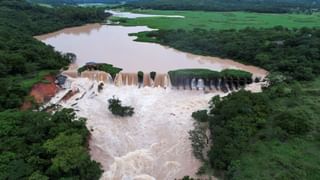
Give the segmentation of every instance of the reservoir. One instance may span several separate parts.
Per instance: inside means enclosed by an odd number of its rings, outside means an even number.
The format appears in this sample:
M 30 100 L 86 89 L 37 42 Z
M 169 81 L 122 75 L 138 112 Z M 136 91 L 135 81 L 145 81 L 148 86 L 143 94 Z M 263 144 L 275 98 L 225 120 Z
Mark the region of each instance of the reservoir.
M 221 91 L 192 91 L 178 90 L 171 88 L 152 88 L 148 86 L 142 88 L 132 85 L 117 85 L 117 83 L 106 83 L 106 87 L 102 91 L 97 91 L 99 83 L 94 75 L 92 80 L 86 76 L 68 78 L 71 82 L 70 88 L 60 91 L 51 101 L 58 104 L 62 107 L 74 109 L 78 117 L 86 117 L 86 127 L 90 130 L 89 148 L 91 158 L 100 163 L 104 172 L 100 180 L 153 180 L 180 179 L 186 175 L 195 176 L 202 163 L 193 154 L 189 133 L 194 127 L 195 120 L 191 117 L 192 113 L 198 110 L 207 108 L 211 98 L 217 95 L 222 97 L 229 94 Z M 69 28 L 55 32 L 35 37 L 45 43 L 52 46 L 58 51 L 65 53 L 70 52 L 78 55 L 74 65 L 81 66 L 90 61 L 110 64 L 124 69 L 114 81 L 121 80 L 126 74 L 135 73 L 139 71 L 149 72 L 153 71 L 166 74 L 169 70 L 192 68 L 204 68 L 218 71 L 231 68 L 240 69 L 251 72 L 255 76 L 264 77 L 268 72 L 257 67 L 245 65 L 232 60 L 196 55 L 179 51 L 168 47 L 153 43 L 136 42 L 134 36 L 129 36 L 130 33 L 153 30 L 145 26 L 127 27 L 121 26 L 94 24 L 90 24 L 82 26 Z M 108 98 L 117 97 L 126 105 L 134 107 L 135 114 L 131 117 L 121 118 L 113 115 L 108 109 Z M 75 94 L 67 100 L 58 101 L 65 94 L 75 89 Z M 247 90 L 261 90 L 260 84 L 251 84 Z M 145 16 L 129 13 L 130 17 Z M 98 72 L 92 71 L 87 73 L 93 75 Z
M 86 62 L 93 61 L 99 63 L 107 63 L 122 68 L 124 72 L 130 72 L 135 73 L 139 71 L 149 72 L 153 71 L 165 73 L 171 70 L 190 68 L 206 68 L 219 71 L 228 68 L 240 69 L 251 72 L 256 76 L 265 76 L 266 72 L 265 70 L 252 66 L 245 65 L 231 60 L 191 54 L 179 51 L 168 47 L 153 43 L 136 42 L 134 36 L 129 36 L 130 33 L 135 33 L 145 31 L 149 31 L 153 30 L 145 26 L 127 27 L 121 26 L 94 24 L 90 24 L 82 26 L 69 28 L 55 32 L 34 37 L 45 43 L 52 46 L 58 51 L 65 53 L 70 52 L 77 55 L 77 59 L 75 63 L 79 66 L 83 66 Z

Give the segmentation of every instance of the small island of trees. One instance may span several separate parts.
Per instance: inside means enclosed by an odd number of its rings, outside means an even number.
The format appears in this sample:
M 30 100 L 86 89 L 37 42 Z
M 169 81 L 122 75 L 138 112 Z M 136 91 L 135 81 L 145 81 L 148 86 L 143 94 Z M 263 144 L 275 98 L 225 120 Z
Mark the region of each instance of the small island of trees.
M 130 116 L 129 117 L 133 115 L 134 113 L 134 108 L 129 106 L 122 106 L 122 103 L 118 98 L 114 97 L 108 100 L 109 104 L 108 110 L 109 109 L 112 113 L 113 115 L 122 117 L 126 117 Z

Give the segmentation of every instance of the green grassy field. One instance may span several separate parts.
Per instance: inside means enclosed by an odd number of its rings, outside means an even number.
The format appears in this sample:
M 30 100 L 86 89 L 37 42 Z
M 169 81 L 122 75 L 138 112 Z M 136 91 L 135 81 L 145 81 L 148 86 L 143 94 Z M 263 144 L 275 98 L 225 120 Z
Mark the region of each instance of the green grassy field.
M 133 12 L 138 13 L 150 14 L 163 15 L 180 15 L 186 18 L 176 18 L 156 17 L 152 17 L 132 19 L 126 19 L 125 22 L 122 22 L 122 25 L 134 26 L 139 25 L 146 25 L 152 28 L 161 29 L 191 29 L 195 28 L 212 29 L 240 29 L 248 27 L 265 28 L 277 26 L 281 25 L 290 28 L 313 27 L 320 27 L 320 13 L 316 13 L 311 15 L 301 14 L 269 14 L 261 13 L 239 12 L 214 12 L 192 11 L 174 11 L 152 10 L 133 10 Z M 116 20 L 120 18 L 113 17 Z
M 34 84 L 41 82 L 46 82 L 46 80 L 44 80 L 44 77 L 51 74 L 56 74 L 58 70 L 41 70 L 33 74 L 29 74 L 22 76 L 14 76 L 8 77 L 9 82 L 10 81 L 14 81 L 19 82 L 20 86 L 21 84 L 22 89 L 29 90 L 31 89 Z

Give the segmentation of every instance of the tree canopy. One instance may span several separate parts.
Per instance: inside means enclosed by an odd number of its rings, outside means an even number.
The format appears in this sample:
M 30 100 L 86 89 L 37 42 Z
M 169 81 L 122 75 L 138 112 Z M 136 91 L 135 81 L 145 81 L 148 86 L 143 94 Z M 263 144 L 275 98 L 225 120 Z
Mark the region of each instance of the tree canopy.
M 108 15 L 104 13 L 103 9 L 93 8 L 85 8 L 66 6 L 54 8 L 48 8 L 28 3 L 22 0 L 1 0 L 0 5 L 0 84 L 3 84 L 0 95 L 0 110 L 11 108 L 19 107 L 32 85 L 26 86 L 22 85 L 25 81 L 35 79 L 41 71 L 46 70 L 59 69 L 69 64 L 71 60 L 66 56 L 54 51 L 53 47 L 48 46 L 43 43 L 36 40 L 32 36 L 57 30 L 66 27 L 79 25 L 92 22 L 101 21 Z
M 0 179 L 59 179 L 63 178 L 80 179 L 98 179 L 101 175 L 100 165 L 91 160 L 86 148 L 87 139 L 89 133 L 85 126 L 85 119 L 77 119 L 72 109 L 64 109 L 52 115 L 44 112 L 33 112 L 5 111 L 0 113 L 0 152 Z
M 285 75 L 288 80 L 312 80 L 320 74 L 320 30 L 307 28 L 297 29 L 289 29 L 281 27 L 273 27 L 275 28 L 264 29 L 248 28 L 241 30 L 212 30 L 196 29 L 188 31 L 180 29 L 178 30 L 162 30 L 149 32 L 145 35 L 150 38 L 156 38 L 156 42 L 189 52 L 203 55 L 216 56 L 233 59 L 244 63 L 261 67 L 271 72 L 277 72 Z

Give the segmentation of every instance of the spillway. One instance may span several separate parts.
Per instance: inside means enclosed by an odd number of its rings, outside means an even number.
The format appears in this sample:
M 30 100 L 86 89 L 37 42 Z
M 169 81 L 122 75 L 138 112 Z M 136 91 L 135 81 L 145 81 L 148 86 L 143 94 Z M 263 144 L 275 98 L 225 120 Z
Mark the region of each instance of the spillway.
M 72 82 L 70 89 L 64 90 L 68 92 L 75 89 L 78 91 L 72 97 L 68 97 L 68 100 L 58 102 L 62 107 L 75 109 L 78 116 L 87 118 L 87 126 L 91 133 L 89 144 L 90 153 L 93 159 L 100 163 L 104 171 L 101 180 L 118 180 L 135 179 L 144 180 L 181 178 L 186 175 L 194 176 L 201 164 L 193 155 L 188 133 L 194 126 L 194 121 L 191 117 L 192 112 L 209 107 L 208 103 L 211 98 L 216 95 L 224 96 L 228 94 L 220 91 L 205 93 L 202 91 L 182 91 L 170 88 L 163 88 L 161 84 L 168 84 L 166 75 L 160 74 L 158 78 L 155 78 L 154 85 L 158 85 L 161 87 L 140 87 L 131 85 L 125 86 L 126 85 L 117 86 L 122 80 L 130 82 L 129 74 L 118 74 L 116 78 L 120 80 L 108 85 L 99 91 L 97 89 L 101 80 L 108 76 L 104 76 L 99 79 L 99 75 L 85 73 L 82 77 L 74 78 L 68 77 Z M 114 116 L 108 109 L 108 99 L 112 98 L 114 95 L 121 100 L 124 105 L 128 105 L 134 107 L 135 114 L 131 117 L 121 118 Z M 253 90 L 257 90 L 258 84 L 253 84 L 248 86 Z M 205 84 L 201 82 L 197 84 Z

